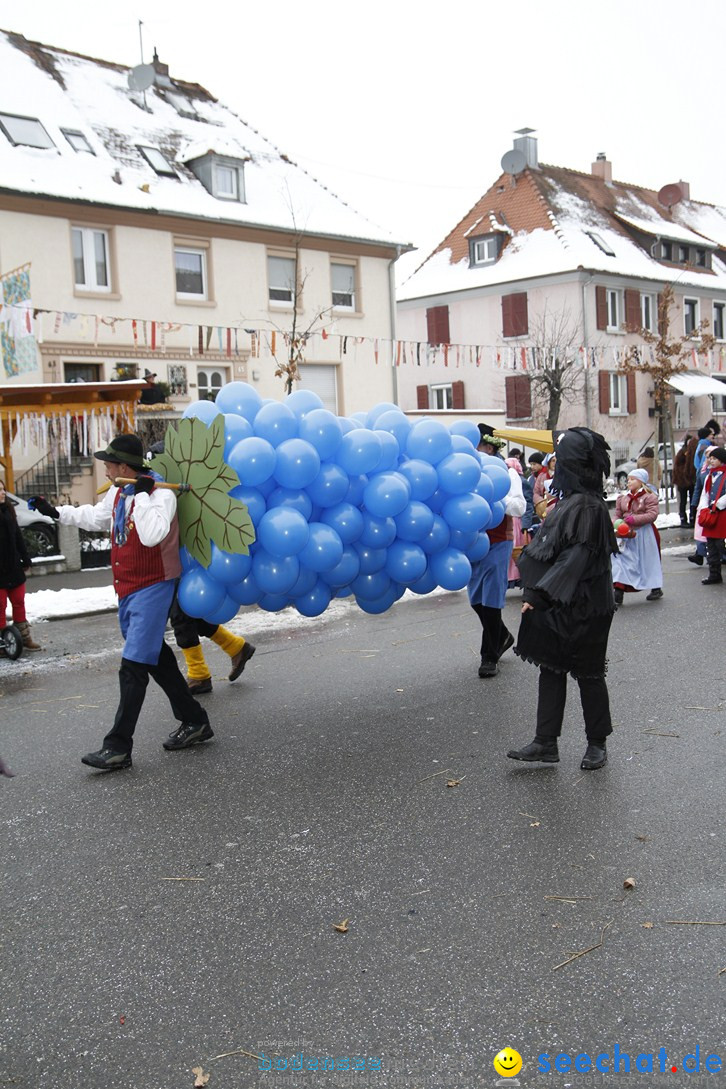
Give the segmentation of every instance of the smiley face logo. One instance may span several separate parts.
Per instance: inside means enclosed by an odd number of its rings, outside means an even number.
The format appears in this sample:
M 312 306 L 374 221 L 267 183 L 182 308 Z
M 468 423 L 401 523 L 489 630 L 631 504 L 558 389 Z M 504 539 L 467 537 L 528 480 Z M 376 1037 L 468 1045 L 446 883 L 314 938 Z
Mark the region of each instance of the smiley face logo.
M 505 1047 L 496 1055 L 493 1061 L 494 1067 L 498 1074 L 504 1077 L 513 1077 L 517 1075 L 521 1069 L 523 1063 L 521 1055 L 515 1050 L 510 1047 Z

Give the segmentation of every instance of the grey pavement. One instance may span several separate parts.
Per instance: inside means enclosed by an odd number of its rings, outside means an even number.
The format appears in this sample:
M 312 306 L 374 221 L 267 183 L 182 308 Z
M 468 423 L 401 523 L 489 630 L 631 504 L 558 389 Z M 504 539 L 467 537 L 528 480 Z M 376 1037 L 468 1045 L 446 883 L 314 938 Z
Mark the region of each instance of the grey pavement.
M 720 1084 L 703 1066 L 711 1052 L 724 1059 L 724 926 L 726 920 L 723 769 L 726 686 L 719 655 L 726 587 L 701 587 L 699 571 L 676 554 L 665 557 L 665 599 L 651 604 L 631 595 L 613 620 L 609 680 L 616 727 L 605 770 L 581 773 L 584 736 L 576 691 L 570 692 L 559 766 L 529 766 L 506 760 L 506 749 L 531 739 L 538 672 L 508 653 L 495 680 L 478 679 L 478 624 L 462 593 L 405 601 L 379 618 L 359 613 L 276 629 L 266 637 L 238 683 L 225 682 L 226 657 L 209 645 L 215 691 L 205 699 L 217 737 L 194 750 L 167 754 L 160 743 L 173 724 L 162 694 L 150 684 L 130 770 L 103 776 L 80 765 L 81 754 L 98 745 L 115 709 L 120 638 L 112 615 L 39 625 L 45 652 L 0 665 L 1 751 L 17 777 L 0 780 L 2 975 L 0 979 L 0 1084 L 35 1089 L 70 1084 L 96 1089 L 192 1089 L 197 1066 L 210 1075 L 209 1089 L 357 1087 L 361 1089 L 466 1089 L 498 1083 L 491 1059 L 507 1044 L 525 1059 L 518 1085 L 607 1085 L 608 1073 L 539 1074 L 537 1056 L 614 1053 L 667 1055 L 672 1087 Z M 380 1072 L 259 1072 L 260 1061 L 281 1065 L 301 1053 L 308 1059 L 381 1061 Z M 685 1077 L 681 1060 L 698 1047 L 701 1070 Z M 520 594 L 508 594 L 506 621 L 516 629 Z M 654 1075 L 631 1072 L 628 1083 L 641 1089 Z

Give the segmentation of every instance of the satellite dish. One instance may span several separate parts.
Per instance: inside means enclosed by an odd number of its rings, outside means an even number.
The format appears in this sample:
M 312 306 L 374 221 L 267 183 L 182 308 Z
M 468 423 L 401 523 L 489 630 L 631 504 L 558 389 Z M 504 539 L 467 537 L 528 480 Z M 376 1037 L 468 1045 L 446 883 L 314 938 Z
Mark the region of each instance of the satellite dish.
M 128 85 L 131 90 L 137 92 L 142 92 L 153 85 L 156 73 L 153 65 L 147 64 L 141 64 L 129 70 L 128 77 Z
M 501 159 L 501 167 L 504 172 L 509 174 L 515 176 L 523 171 L 527 162 L 525 154 L 521 151 L 517 149 L 513 149 L 506 152 Z
M 673 183 L 665 186 L 658 192 L 657 197 L 660 204 L 669 209 L 683 199 L 683 192 L 679 183 Z

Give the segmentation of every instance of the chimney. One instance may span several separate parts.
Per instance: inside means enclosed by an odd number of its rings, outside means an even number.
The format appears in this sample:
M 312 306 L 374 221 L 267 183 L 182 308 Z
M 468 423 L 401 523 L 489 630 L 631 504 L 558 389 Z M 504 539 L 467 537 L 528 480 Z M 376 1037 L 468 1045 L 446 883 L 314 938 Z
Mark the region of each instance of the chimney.
M 532 134 L 536 131 L 529 128 L 524 128 L 520 130 L 516 130 L 516 133 L 519 138 L 514 140 L 513 145 L 514 149 L 523 153 L 525 157 L 527 167 L 534 169 L 539 169 L 538 156 L 537 139 Z
M 601 178 L 607 184 L 612 184 L 612 163 L 608 161 L 604 152 L 600 152 L 597 156 L 597 160 L 592 164 L 591 171 L 592 175 Z
M 682 192 L 682 199 L 686 200 L 690 200 L 690 183 L 682 180 L 679 180 L 678 184 Z
M 153 67 L 155 71 L 155 78 L 154 82 L 158 85 L 171 87 L 172 85 L 169 75 L 169 65 L 160 61 L 156 48 L 154 48 L 154 52 L 152 62 Z

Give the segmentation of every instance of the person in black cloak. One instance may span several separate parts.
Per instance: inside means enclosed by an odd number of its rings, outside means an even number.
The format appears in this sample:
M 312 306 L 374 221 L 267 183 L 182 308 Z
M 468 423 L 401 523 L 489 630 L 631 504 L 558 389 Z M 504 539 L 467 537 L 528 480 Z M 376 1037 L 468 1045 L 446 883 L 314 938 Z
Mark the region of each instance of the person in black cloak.
M 565 708 L 568 672 L 578 681 L 588 747 L 580 765 L 583 770 L 601 769 L 607 761 L 606 738 L 612 731 L 608 692 L 605 680 L 608 636 L 615 609 L 610 556 L 617 553 L 617 543 L 607 507 L 602 497 L 604 478 L 610 473 L 609 447 L 602 436 L 582 426 L 560 432 L 553 432 L 557 461 L 551 489 L 562 496 L 532 542 L 521 553 L 519 564 L 523 589 L 522 618 L 514 653 L 540 667 L 539 690 L 534 740 L 522 748 L 509 750 L 508 757 L 518 760 L 551 763 L 559 762 L 558 744 Z

